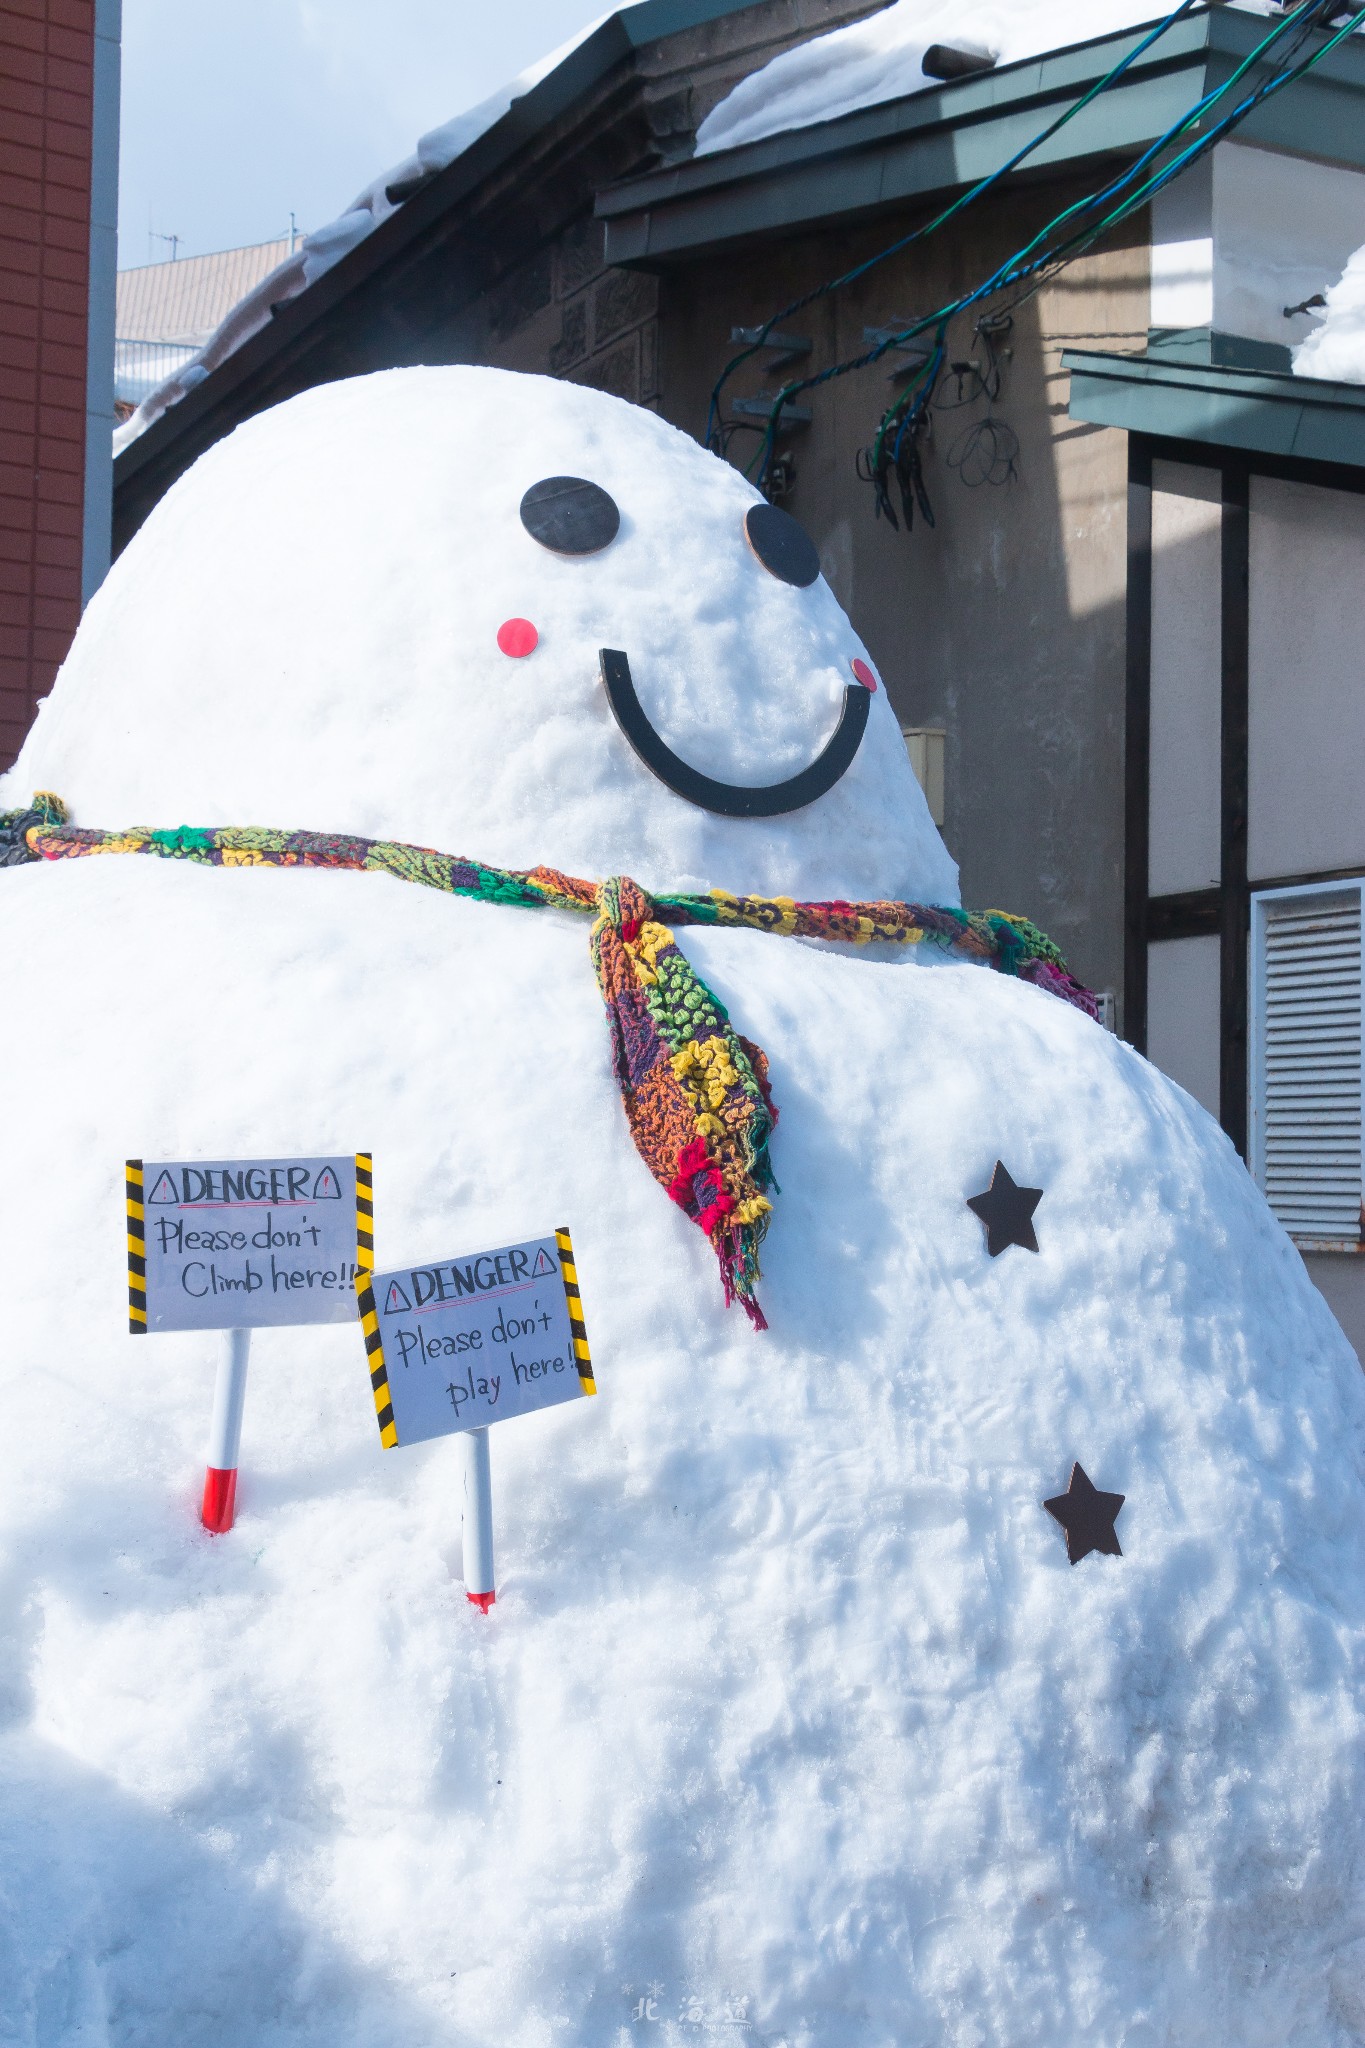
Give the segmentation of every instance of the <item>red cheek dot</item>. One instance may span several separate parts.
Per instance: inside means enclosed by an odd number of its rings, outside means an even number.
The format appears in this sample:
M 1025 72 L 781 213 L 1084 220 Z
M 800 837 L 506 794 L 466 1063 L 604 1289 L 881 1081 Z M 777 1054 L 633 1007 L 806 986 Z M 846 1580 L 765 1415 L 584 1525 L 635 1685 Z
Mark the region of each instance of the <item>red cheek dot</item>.
M 855 679 L 869 691 L 875 693 L 878 688 L 878 681 L 870 665 L 856 657 L 851 660 L 851 666 Z
M 498 630 L 497 643 L 500 650 L 509 657 L 520 658 L 530 655 L 538 644 L 538 631 L 534 624 L 523 618 L 511 618 L 503 623 Z

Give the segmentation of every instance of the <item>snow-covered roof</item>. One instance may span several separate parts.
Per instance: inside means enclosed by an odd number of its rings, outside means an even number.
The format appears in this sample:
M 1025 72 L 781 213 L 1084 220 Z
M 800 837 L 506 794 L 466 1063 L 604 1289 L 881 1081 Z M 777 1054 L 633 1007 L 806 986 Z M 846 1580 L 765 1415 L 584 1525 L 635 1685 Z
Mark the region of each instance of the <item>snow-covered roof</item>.
M 116 333 L 129 341 L 203 344 L 239 300 L 291 254 L 290 237 L 257 244 L 119 270 L 117 278 Z
M 235 306 L 292 253 L 290 237 L 264 243 L 130 268 L 118 272 L 115 353 L 115 399 L 136 405 L 188 365 Z
M 697 155 L 724 150 L 938 86 L 942 81 L 924 72 L 923 58 L 934 45 L 947 45 L 1011 63 L 1151 22 L 1166 10 L 1148 0 L 897 0 L 886 11 L 852 23 L 779 55 L 739 83 L 702 123 L 697 135 Z M 1272 0 L 1231 0 L 1243 10 L 1267 14 L 1277 11 Z
M 269 322 L 276 307 L 297 297 L 401 206 L 406 190 L 454 162 L 508 113 L 514 103 L 547 77 L 611 16 L 609 10 L 478 105 L 465 111 L 420 138 L 411 154 L 373 179 L 337 218 L 305 236 L 300 245 L 232 306 L 194 355 L 147 395 L 131 418 L 113 433 L 114 453 L 118 454 Z

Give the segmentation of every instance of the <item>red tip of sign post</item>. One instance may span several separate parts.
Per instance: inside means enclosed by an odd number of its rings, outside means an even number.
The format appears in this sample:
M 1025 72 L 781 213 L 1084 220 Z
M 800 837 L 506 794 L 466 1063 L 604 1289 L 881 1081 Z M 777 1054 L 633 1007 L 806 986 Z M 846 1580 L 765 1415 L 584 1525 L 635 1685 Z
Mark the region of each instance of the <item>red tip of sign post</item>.
M 201 1512 L 203 1526 L 212 1533 L 225 1533 L 233 1529 L 237 1470 L 207 1467 Z
M 486 1592 L 467 1592 L 467 1601 L 479 1607 L 482 1612 L 486 1614 L 496 1598 L 495 1592 L 491 1590 Z

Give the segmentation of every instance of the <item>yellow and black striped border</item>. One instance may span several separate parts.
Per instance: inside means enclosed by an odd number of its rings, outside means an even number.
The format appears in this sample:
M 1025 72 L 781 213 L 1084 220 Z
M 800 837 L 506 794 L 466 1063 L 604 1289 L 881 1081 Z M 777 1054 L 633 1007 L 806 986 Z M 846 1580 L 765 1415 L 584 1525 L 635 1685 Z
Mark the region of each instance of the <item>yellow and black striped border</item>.
M 138 1159 L 126 1161 L 126 1195 L 129 1325 L 131 1334 L 147 1334 L 147 1312 L 143 1162 Z
M 382 1444 L 386 1448 L 398 1447 L 398 1438 L 389 1387 L 372 1281 L 368 1272 L 357 1277 L 356 1284 L 359 1310 Z
M 356 1266 L 363 1275 L 374 1271 L 374 1235 L 372 1154 L 358 1152 L 355 1157 L 356 1223 Z
M 567 1227 L 557 1228 L 555 1233 L 573 1340 L 575 1360 L 583 1394 L 593 1396 L 597 1392 L 581 1302 L 571 1237 Z

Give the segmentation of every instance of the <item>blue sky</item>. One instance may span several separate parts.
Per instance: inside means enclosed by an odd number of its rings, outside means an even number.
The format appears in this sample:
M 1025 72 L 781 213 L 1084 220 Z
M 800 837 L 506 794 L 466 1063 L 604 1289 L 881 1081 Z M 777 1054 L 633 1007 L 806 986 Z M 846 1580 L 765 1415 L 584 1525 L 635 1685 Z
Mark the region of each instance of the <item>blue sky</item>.
M 288 232 L 291 208 L 304 231 L 334 217 L 376 173 L 407 154 L 418 135 L 479 100 L 604 11 L 604 0 L 314 0 L 123 0 L 120 266 L 166 259 L 171 246 L 148 235 L 180 235 L 179 254 L 193 254 L 270 239 Z

